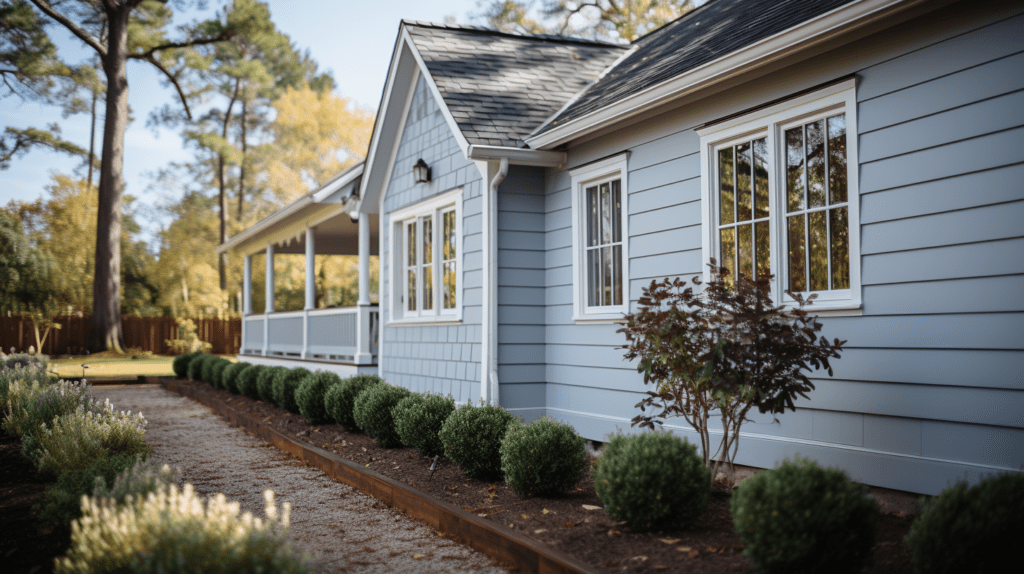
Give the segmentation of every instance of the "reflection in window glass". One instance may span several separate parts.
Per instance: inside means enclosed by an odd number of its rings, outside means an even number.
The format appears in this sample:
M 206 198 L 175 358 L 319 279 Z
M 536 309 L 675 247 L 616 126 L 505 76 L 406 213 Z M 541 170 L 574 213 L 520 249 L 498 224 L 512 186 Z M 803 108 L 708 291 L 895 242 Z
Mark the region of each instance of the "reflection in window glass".
M 733 148 L 729 147 L 719 151 L 719 180 L 720 222 L 724 224 L 735 222 L 734 209 L 734 197 Z
M 791 212 L 801 209 L 804 203 L 804 161 L 803 128 L 798 127 L 785 131 L 786 149 L 786 173 L 787 211 Z
M 623 304 L 622 239 L 622 211 L 621 180 L 614 180 L 586 188 L 584 192 L 587 211 L 585 237 L 586 294 L 587 305 L 591 307 L 603 307 Z
M 456 273 L 457 269 L 455 240 L 456 228 L 455 210 L 451 210 L 443 213 L 443 252 L 442 256 L 443 262 L 443 309 L 452 309 L 456 308 Z

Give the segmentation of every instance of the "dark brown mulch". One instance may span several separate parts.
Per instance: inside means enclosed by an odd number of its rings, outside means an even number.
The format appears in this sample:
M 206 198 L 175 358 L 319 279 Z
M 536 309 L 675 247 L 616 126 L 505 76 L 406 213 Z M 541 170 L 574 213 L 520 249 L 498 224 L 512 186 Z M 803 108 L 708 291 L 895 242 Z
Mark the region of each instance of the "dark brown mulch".
M 9 437 L 0 433 L 0 566 L 0 570 L 6 573 L 21 573 L 44 574 L 52 572 L 55 558 L 65 553 L 69 541 L 66 534 L 40 527 L 32 507 L 39 503 L 48 484 L 41 481 L 34 467 L 20 453 L 20 439 Z
M 713 494 L 706 509 L 694 524 L 685 530 L 649 533 L 634 533 L 624 524 L 614 521 L 601 510 L 586 510 L 583 505 L 602 506 L 594 490 L 589 468 L 573 492 L 556 499 L 528 498 L 517 495 L 506 483 L 494 484 L 466 478 L 455 463 L 442 459 L 433 473 L 429 470 L 432 459 L 418 455 L 412 448 L 384 449 L 368 436 L 349 432 L 339 425 L 312 425 L 304 418 L 273 405 L 215 389 L 205 383 L 185 383 L 193 385 L 203 402 L 224 404 L 235 411 L 257 416 L 284 434 L 327 450 L 460 508 L 486 518 L 575 557 L 605 572 L 679 572 L 694 573 L 753 572 L 753 568 L 742 554 L 742 544 L 734 530 L 729 505 L 729 493 L 719 490 Z M 910 551 L 902 541 L 914 517 L 906 516 L 882 515 L 879 521 L 871 572 L 894 573 L 910 571 Z

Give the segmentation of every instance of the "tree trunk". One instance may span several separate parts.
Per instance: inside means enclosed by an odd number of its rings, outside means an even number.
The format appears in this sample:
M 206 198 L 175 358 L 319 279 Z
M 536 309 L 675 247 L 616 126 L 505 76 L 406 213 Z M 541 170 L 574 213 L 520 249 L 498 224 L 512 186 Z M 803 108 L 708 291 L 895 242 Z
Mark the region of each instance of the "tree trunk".
M 93 184 L 94 158 L 96 115 L 97 91 L 94 86 L 92 91 L 91 114 L 90 141 L 88 164 L 88 174 L 87 178 L 90 192 Z
M 225 164 L 223 152 L 218 154 L 219 216 L 220 220 L 219 237 L 219 243 L 224 244 L 227 239 L 227 192 L 225 178 Z M 233 106 L 238 95 L 239 83 L 236 79 L 235 91 L 225 112 L 222 133 L 223 140 L 226 145 Z M 226 265 L 226 254 L 222 253 L 218 255 L 219 286 L 221 290 L 227 290 Z
M 132 8 L 130 4 L 108 11 L 107 55 L 102 59 L 107 82 L 106 113 L 98 198 L 97 236 L 96 241 L 92 328 L 89 347 L 95 352 L 111 350 L 121 353 L 125 345 L 122 328 L 120 298 L 121 237 L 122 229 L 123 156 L 128 104 L 127 57 L 127 31 L 129 16 Z
M 246 139 L 247 137 L 247 102 L 245 94 L 243 92 L 241 103 L 242 108 L 240 122 L 241 120 L 241 154 L 238 193 L 238 210 L 236 216 L 236 220 L 240 222 L 242 219 L 244 204 L 244 191 L 247 145 Z

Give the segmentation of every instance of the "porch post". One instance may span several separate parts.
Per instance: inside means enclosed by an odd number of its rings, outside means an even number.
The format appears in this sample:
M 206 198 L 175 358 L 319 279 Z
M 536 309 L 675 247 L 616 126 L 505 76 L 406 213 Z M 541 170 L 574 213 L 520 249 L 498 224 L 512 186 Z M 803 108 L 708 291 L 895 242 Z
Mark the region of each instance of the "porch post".
M 252 314 L 252 256 L 247 254 L 244 258 L 243 287 L 243 315 L 246 316 Z
M 370 347 L 370 315 L 369 282 L 370 232 L 370 214 L 360 211 L 358 221 L 358 286 L 359 292 L 357 304 L 357 347 L 354 361 L 357 365 L 372 364 L 372 355 Z
M 315 228 L 310 227 L 306 229 L 305 264 L 305 310 L 315 309 L 315 249 L 314 238 Z
M 269 347 L 269 314 L 274 311 L 274 244 L 268 244 L 266 250 L 265 290 L 264 332 L 263 347 L 262 353 L 264 356 L 268 355 Z

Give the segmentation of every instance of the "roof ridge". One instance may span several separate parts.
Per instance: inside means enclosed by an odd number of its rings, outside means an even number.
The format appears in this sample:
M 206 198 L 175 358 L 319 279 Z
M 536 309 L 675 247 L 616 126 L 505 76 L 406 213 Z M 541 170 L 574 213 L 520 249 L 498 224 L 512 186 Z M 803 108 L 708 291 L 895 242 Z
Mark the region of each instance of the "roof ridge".
M 498 36 L 504 36 L 522 39 L 572 44 L 582 44 L 603 47 L 630 49 L 631 44 L 623 44 L 583 38 L 572 36 L 567 36 L 548 34 L 532 34 L 510 31 L 503 31 L 476 25 L 439 23 L 404 19 L 400 22 L 404 25 L 428 28 L 465 31 Z

